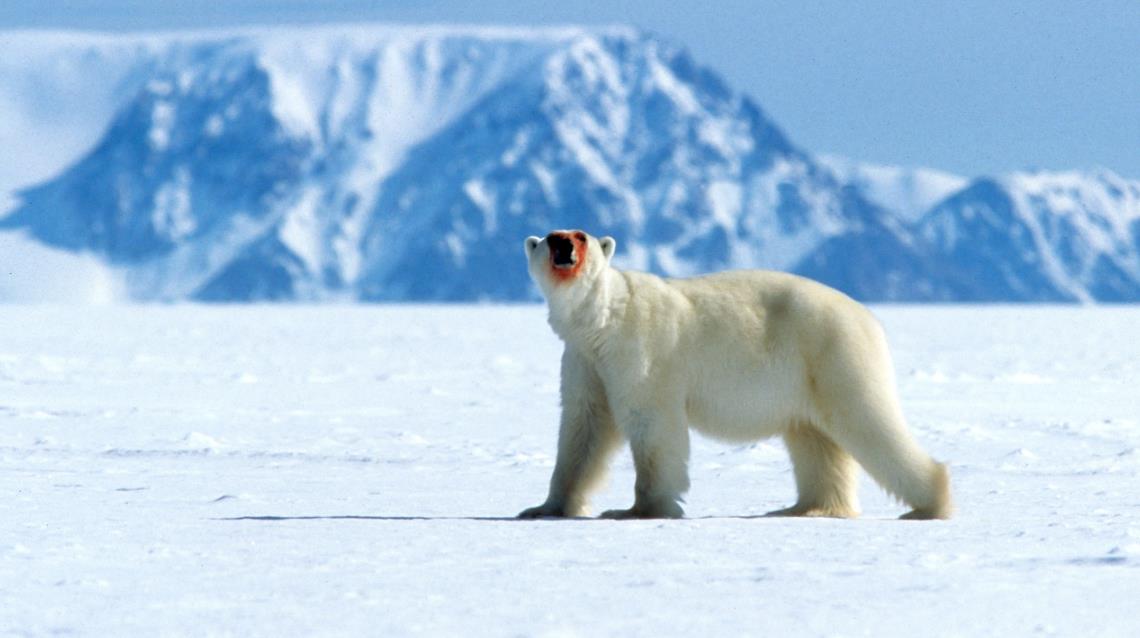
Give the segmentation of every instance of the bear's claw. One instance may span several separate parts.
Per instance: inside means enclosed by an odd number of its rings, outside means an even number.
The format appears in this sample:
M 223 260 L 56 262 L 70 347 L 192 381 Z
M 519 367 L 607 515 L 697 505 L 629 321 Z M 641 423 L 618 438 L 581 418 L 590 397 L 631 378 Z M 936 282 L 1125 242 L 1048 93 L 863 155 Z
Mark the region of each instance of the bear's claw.
M 573 518 L 585 516 L 588 514 L 583 507 L 575 508 L 569 507 L 565 505 L 545 503 L 541 505 L 525 509 L 516 516 L 520 519 L 555 518 Z
M 517 515 L 517 518 L 522 519 L 553 518 L 558 518 L 564 516 L 560 508 L 557 509 L 544 506 L 536 506 L 524 510 Z
M 602 513 L 598 518 L 616 520 L 639 519 L 676 519 L 683 518 L 684 514 L 683 509 L 677 503 L 671 503 L 673 504 L 654 507 L 644 507 L 635 505 L 634 507 L 627 509 L 620 509 L 608 510 Z
M 809 517 L 832 518 L 857 518 L 858 512 L 848 508 L 797 505 L 768 512 L 763 517 Z

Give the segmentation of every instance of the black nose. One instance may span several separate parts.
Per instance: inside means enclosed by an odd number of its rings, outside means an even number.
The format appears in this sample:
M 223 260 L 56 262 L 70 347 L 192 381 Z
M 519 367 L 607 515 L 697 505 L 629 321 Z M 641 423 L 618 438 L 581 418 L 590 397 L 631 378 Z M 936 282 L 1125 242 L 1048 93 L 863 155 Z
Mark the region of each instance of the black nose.
M 552 263 L 555 265 L 572 265 L 575 263 L 573 242 L 567 236 L 551 234 L 546 238 L 551 254 Z

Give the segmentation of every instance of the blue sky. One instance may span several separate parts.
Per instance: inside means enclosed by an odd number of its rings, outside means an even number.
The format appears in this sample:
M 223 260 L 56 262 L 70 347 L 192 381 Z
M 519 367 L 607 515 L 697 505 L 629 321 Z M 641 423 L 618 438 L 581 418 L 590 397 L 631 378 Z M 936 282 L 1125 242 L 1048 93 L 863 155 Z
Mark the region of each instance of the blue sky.
M 646 0 L 563 0 L 557 3 L 526 0 L 307 0 L 236 0 L 209 2 L 185 0 L 4 0 L 0 5 L 0 28 L 45 27 L 139 30 L 249 24 L 362 21 L 539 24 L 630 23 L 674 39 L 759 102 L 800 146 L 815 152 L 839 154 L 866 161 L 936 167 L 968 175 L 1032 168 L 1060 169 L 1104 166 L 1132 178 L 1140 176 L 1140 1 L 960 0 L 942 2 L 881 0 L 877 2 L 728 0 L 653 2 Z

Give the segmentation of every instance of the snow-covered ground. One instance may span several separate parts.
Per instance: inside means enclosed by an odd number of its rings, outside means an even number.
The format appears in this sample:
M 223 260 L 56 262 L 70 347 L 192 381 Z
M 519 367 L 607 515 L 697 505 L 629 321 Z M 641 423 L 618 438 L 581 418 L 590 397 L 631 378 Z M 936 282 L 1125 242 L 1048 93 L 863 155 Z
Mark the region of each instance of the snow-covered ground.
M 1138 307 L 878 307 L 894 348 L 904 405 L 919 439 L 934 456 L 951 461 L 959 513 L 949 522 L 897 522 L 902 509 L 867 481 L 859 520 L 799 520 L 755 518 L 794 499 L 789 463 L 778 440 L 736 447 L 696 438 L 686 521 L 515 521 L 513 514 L 542 500 L 554 458 L 559 347 L 538 306 L 351 307 L 100 307 L 0 306 L 0 604 L 0 634 L 7 635 L 678 635 L 1136 635 L 1140 627 L 1140 311 Z M 623 456 L 596 508 L 627 506 L 632 496 L 632 467 Z

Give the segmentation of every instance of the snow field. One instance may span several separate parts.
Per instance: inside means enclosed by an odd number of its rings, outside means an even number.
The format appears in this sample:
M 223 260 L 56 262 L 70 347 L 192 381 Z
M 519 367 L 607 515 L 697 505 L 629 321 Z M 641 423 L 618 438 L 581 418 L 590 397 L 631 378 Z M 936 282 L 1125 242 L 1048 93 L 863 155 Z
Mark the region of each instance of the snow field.
M 559 347 L 539 306 L 109 307 L 0 306 L 0 522 L 0 635 L 734 635 L 1134 635 L 1140 626 L 1140 307 L 876 307 L 893 347 L 904 407 L 922 446 L 951 464 L 959 513 L 951 522 L 896 522 L 903 509 L 865 479 L 862 518 L 852 521 L 754 518 L 795 499 L 789 463 L 778 439 L 737 447 L 694 437 L 686 521 L 515 521 L 512 515 L 543 500 L 556 446 Z M 633 467 L 623 454 L 594 510 L 628 506 L 632 497 Z

